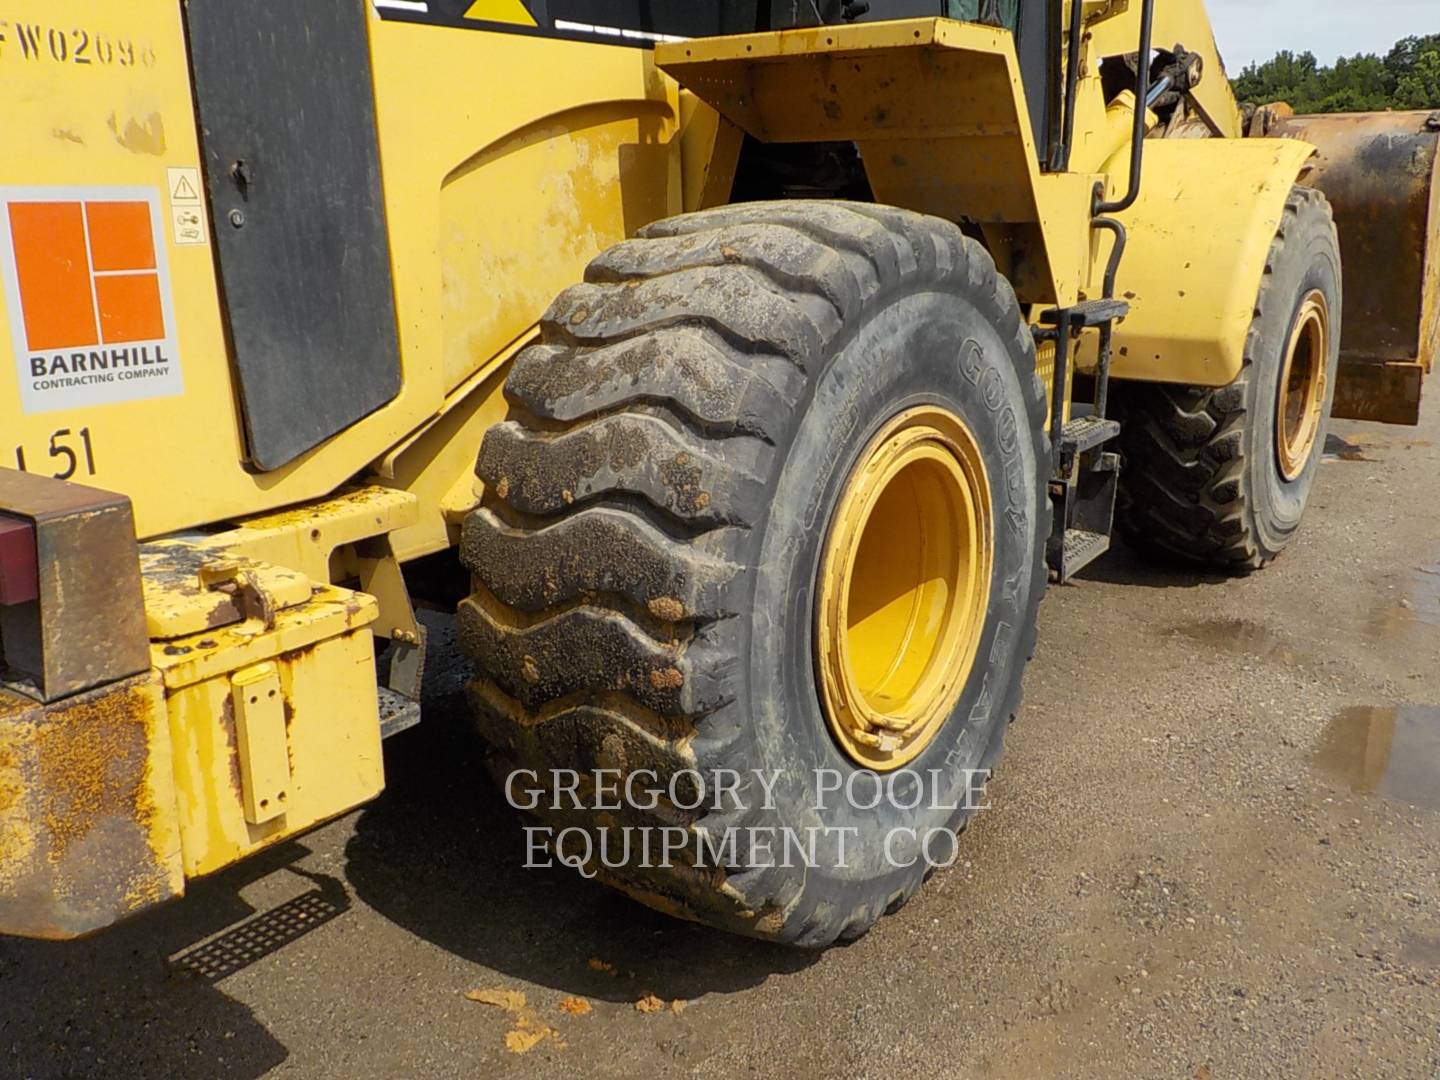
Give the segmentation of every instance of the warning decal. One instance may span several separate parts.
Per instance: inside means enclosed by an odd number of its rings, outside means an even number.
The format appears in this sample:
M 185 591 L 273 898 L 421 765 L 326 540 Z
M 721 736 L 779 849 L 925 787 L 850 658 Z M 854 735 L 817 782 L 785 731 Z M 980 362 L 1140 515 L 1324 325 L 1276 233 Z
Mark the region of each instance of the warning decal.
M 205 220 L 198 167 L 169 167 L 167 171 L 174 243 L 178 245 L 194 245 L 207 243 L 208 232 Z
M 33 413 L 174 395 L 183 390 L 158 192 L 156 188 L 0 188 L 0 259 L 23 411 Z
M 753 6 L 746 17 L 744 5 L 708 5 L 689 0 L 371 0 L 380 19 L 461 29 L 499 32 L 645 48 L 653 47 L 656 43 L 755 30 L 755 18 Z

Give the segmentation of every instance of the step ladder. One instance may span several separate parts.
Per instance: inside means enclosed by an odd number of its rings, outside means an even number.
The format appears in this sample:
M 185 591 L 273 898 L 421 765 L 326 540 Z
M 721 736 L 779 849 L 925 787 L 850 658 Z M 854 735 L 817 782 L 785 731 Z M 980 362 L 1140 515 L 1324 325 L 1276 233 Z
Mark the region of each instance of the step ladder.
M 1106 416 L 1114 323 L 1129 314 L 1129 303 L 1115 298 L 1117 275 L 1129 240 L 1126 226 L 1114 216 L 1132 208 L 1140 196 L 1147 134 L 1147 106 L 1173 84 L 1169 75 L 1153 86 L 1149 62 L 1137 63 L 1129 175 L 1125 194 L 1111 201 L 1106 181 L 1098 179 L 1091 191 L 1091 229 L 1112 234 L 1113 244 L 1104 275 L 1101 298 L 1041 312 L 1035 337 L 1057 343 L 1050 429 L 1054 459 L 1050 493 L 1055 511 L 1046 562 L 1061 585 L 1109 549 L 1121 461 L 1120 454 L 1105 449 L 1120 435 L 1120 425 Z M 1091 328 L 1100 332 L 1094 399 L 1087 407 L 1071 402 L 1068 423 L 1066 397 L 1072 340 Z M 1065 144 L 1072 142 L 1075 92 L 1079 55 L 1077 42 L 1084 14 L 1074 6 L 1065 123 Z M 1151 57 L 1156 0 L 1142 0 L 1138 57 Z M 1067 149 L 1060 168 L 1069 170 Z
M 1056 342 L 1056 353 L 1051 400 L 1052 451 L 1050 495 L 1054 512 L 1052 530 L 1047 546 L 1047 563 L 1057 583 L 1064 584 L 1110 549 L 1120 465 L 1120 454 L 1105 449 L 1120 436 L 1120 423 L 1106 416 L 1111 344 L 1114 322 L 1128 315 L 1129 305 L 1125 300 L 1105 299 L 1081 301 L 1073 306 L 1042 311 L 1035 332 L 1037 340 Z M 1100 340 L 1095 399 L 1092 403 L 1071 403 L 1070 418 L 1066 421 L 1066 389 L 1069 382 L 1072 342 L 1082 333 L 1092 329 L 1099 330 Z

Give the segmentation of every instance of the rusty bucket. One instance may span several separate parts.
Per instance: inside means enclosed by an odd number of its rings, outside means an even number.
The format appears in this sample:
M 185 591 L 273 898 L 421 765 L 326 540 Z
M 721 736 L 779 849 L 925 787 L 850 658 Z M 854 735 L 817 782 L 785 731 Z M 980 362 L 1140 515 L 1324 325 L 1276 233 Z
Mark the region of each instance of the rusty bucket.
M 1422 383 L 1440 347 L 1440 142 L 1440 112 L 1389 112 L 1383 113 L 1293 116 L 1266 125 L 1269 136 L 1299 139 L 1315 145 L 1320 153 L 1300 182 L 1323 191 L 1334 208 L 1342 255 L 1345 312 L 1340 369 L 1333 416 L 1410 425 L 1418 423 Z

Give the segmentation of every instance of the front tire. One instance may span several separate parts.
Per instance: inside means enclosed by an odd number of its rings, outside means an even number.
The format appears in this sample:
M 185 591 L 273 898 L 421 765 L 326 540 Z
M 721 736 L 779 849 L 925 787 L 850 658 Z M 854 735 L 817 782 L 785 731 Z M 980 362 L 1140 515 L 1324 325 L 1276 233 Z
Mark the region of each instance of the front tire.
M 1266 262 L 1239 376 L 1226 387 L 1208 388 L 1132 383 L 1115 387 L 1124 459 L 1116 523 L 1127 540 L 1142 553 L 1180 559 L 1242 575 L 1262 568 L 1283 553 L 1296 538 L 1321 460 L 1338 367 L 1341 308 L 1341 267 L 1338 238 L 1329 204 L 1319 191 L 1298 187 L 1290 195 Z
M 471 694 L 497 773 L 614 770 L 617 784 L 652 772 L 667 795 L 651 808 L 639 800 L 545 799 L 532 809 L 567 855 L 591 853 L 583 868 L 655 908 L 745 934 L 816 947 L 859 935 L 919 885 L 928 866 L 906 834 L 954 833 L 968 816 L 969 772 L 990 769 L 1016 709 L 1045 579 L 1043 548 L 1049 530 L 1043 388 L 1034 375 L 1034 347 L 1012 292 L 985 251 L 948 222 L 862 203 L 788 202 L 725 207 L 659 222 L 600 256 L 544 316 L 541 342 L 520 354 L 506 386 L 513 414 L 487 434 L 477 468 L 488 497 L 467 523 L 461 552 L 476 585 L 460 612 L 461 638 L 484 672 Z M 972 567 L 952 580 L 977 590 L 970 636 L 936 632 L 936 670 L 963 654 L 965 677 L 949 688 L 893 676 L 915 652 L 912 635 L 858 680 L 879 713 L 894 692 L 930 719 L 886 734 L 856 721 L 858 748 L 841 738 L 846 722 L 830 697 L 823 605 L 833 545 L 850 533 L 835 519 L 878 454 L 903 473 L 909 452 L 932 462 L 895 488 L 873 492 L 894 522 L 930 507 L 984 507 L 984 513 L 955 510 L 953 545 L 917 540 L 916 558 Z M 615 834 L 626 829 L 658 835 L 668 826 L 692 840 L 672 866 L 645 857 L 638 841 L 621 850 Z M 915 604 L 935 602 L 931 574 L 880 573 L 870 591 L 913 587 Z M 887 786 L 896 798 L 865 809 L 837 793 L 817 799 L 819 773 L 848 784 L 861 805 Z M 742 780 L 737 797 L 687 808 L 727 771 Z M 740 855 L 718 865 L 693 856 L 740 835 Z M 883 568 L 903 565 L 908 547 L 885 536 Z M 772 858 L 754 858 L 753 830 L 772 830 Z M 784 830 L 793 830 L 803 851 L 780 859 Z M 850 642 L 875 657 L 869 637 Z M 757 777 L 778 777 L 767 793 Z

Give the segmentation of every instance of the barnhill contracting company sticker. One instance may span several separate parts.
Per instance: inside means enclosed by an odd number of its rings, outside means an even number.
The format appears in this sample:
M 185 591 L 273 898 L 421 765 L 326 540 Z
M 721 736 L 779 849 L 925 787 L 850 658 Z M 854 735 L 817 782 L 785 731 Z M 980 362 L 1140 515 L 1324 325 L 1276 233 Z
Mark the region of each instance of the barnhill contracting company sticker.
M 0 187 L 0 263 L 23 411 L 34 413 L 176 395 L 183 390 L 158 188 L 146 187 Z

